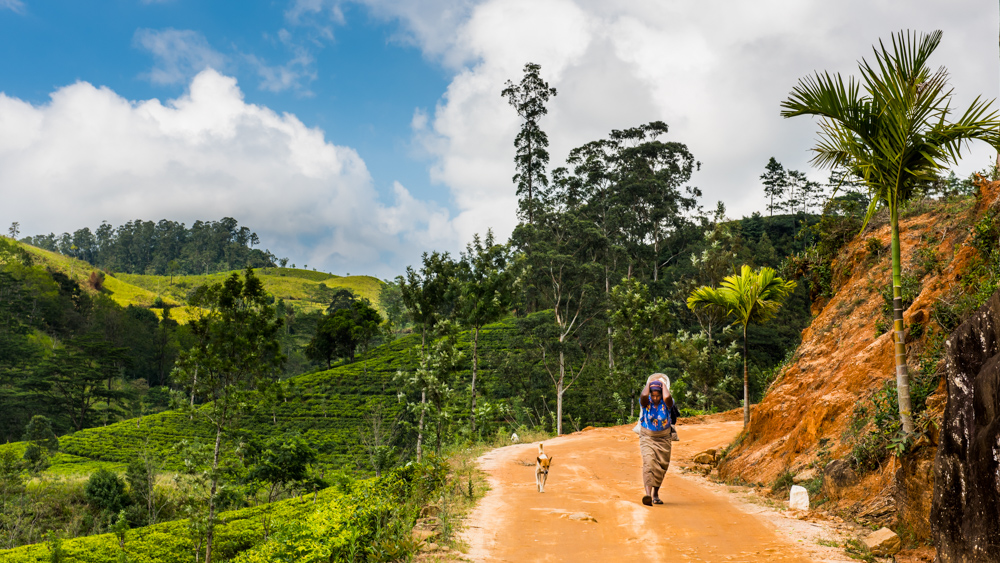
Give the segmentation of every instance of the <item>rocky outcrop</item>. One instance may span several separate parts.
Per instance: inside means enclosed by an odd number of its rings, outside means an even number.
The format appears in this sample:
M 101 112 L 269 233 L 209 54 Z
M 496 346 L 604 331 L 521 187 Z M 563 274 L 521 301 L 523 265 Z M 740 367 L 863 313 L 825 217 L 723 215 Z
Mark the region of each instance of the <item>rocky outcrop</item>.
M 844 491 L 858 484 L 860 478 L 855 471 L 847 461 L 841 460 L 835 460 L 828 463 L 824 469 L 823 474 L 823 492 L 830 500 L 838 500 L 842 496 Z
M 878 557 L 888 557 L 898 553 L 901 549 L 901 540 L 897 534 L 887 528 L 881 528 L 865 538 L 864 543 L 872 554 Z
M 934 494 L 931 523 L 939 560 L 944 563 L 961 562 L 995 562 L 1000 560 L 1000 439 L 1000 293 L 997 293 L 974 315 L 954 332 L 947 342 L 945 370 L 948 398 L 934 466 Z

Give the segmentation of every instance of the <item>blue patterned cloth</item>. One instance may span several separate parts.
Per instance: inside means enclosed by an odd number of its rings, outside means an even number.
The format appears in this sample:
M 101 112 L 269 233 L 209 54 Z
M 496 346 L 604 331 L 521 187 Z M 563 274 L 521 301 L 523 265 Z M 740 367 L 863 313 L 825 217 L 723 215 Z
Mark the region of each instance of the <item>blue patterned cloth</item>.
M 642 427 L 651 431 L 662 431 L 670 428 L 670 420 L 669 415 L 670 411 L 663 400 L 658 403 L 653 403 L 651 399 L 649 406 L 641 409 L 640 422 Z

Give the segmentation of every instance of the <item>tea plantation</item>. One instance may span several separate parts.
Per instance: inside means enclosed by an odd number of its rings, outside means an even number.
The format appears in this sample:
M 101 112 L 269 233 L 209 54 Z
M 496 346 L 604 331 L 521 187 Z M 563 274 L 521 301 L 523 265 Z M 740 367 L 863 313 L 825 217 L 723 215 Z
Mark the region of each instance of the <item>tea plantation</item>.
M 396 512 L 401 504 L 413 500 L 414 485 L 423 487 L 422 492 L 433 491 L 438 485 L 431 471 L 413 465 L 392 472 L 384 476 L 273 503 L 221 513 L 215 533 L 215 560 L 251 563 L 270 561 L 342 561 L 347 554 L 377 555 L 372 550 L 412 549 L 407 535 L 387 536 L 380 525 Z M 124 541 L 112 533 L 59 541 L 60 560 L 84 563 L 102 563 L 125 560 L 134 563 L 179 563 L 193 560 L 200 543 L 197 530 L 184 518 L 124 532 Z M 7 563 L 38 563 L 56 560 L 51 539 L 48 544 L 36 544 L 0 551 L 0 561 Z
M 376 348 L 351 363 L 337 366 L 332 369 L 295 376 L 287 380 L 285 396 L 272 405 L 260 404 L 243 422 L 240 429 L 262 439 L 275 435 L 299 433 L 319 452 L 320 462 L 329 467 L 340 467 L 351 463 L 363 454 L 358 435 L 367 414 L 381 403 L 387 416 L 395 416 L 402 409 L 393 380 L 397 371 L 415 370 L 419 362 L 420 335 L 412 334 Z M 181 462 L 173 451 L 173 445 L 184 439 L 210 441 L 214 439 L 214 433 L 201 417 L 178 411 L 169 411 L 100 427 L 89 428 L 59 438 L 62 453 L 92 460 L 124 464 L 133 459 L 145 448 L 170 466 L 177 467 Z M 480 335 L 480 349 L 484 348 L 483 343 L 492 340 L 491 347 L 500 347 L 507 334 L 513 331 L 513 320 L 508 320 L 488 326 Z M 466 352 L 464 368 L 457 376 L 461 382 L 469 379 L 470 334 L 465 331 L 459 344 Z M 480 382 L 481 389 L 486 390 L 493 378 L 487 375 Z

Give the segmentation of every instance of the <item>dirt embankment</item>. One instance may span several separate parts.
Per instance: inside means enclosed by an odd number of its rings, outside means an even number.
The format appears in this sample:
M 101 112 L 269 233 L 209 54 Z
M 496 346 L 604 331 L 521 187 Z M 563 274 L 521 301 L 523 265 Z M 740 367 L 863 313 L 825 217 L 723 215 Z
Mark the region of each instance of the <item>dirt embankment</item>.
M 875 335 L 876 320 L 882 316 L 883 301 L 877 290 L 889 283 L 891 275 L 889 224 L 871 227 L 845 247 L 833 264 L 834 296 L 814 309 L 815 318 L 803 334 L 803 340 L 789 367 L 780 375 L 760 405 L 754 407 L 751 427 L 729 454 L 721 469 L 721 477 L 768 484 L 785 471 L 796 473 L 848 455 L 853 445 L 847 434 L 858 402 L 865 400 L 895 376 L 891 333 Z M 940 265 L 922 277 L 920 294 L 904 313 L 906 327 L 929 326 L 934 305 L 951 292 L 976 253 L 968 244 L 969 227 L 1000 197 L 1000 181 L 981 185 L 982 196 L 974 203 L 929 204 L 926 212 L 900 220 L 903 270 L 917 271 L 928 256 L 918 254 L 917 248 L 934 248 Z M 838 506 L 861 518 L 886 524 L 894 518 L 899 492 L 895 477 L 900 466 L 891 456 L 881 469 L 862 477 L 859 483 L 844 492 Z M 909 500 L 918 512 L 929 508 L 930 468 L 926 455 L 904 471 L 911 478 L 926 482 L 908 495 L 917 497 Z M 908 335 L 908 362 L 913 375 L 927 338 Z M 940 415 L 944 400 L 942 386 L 928 400 L 929 411 Z M 934 435 L 924 449 L 933 456 Z M 876 252 L 876 244 L 868 241 L 874 238 L 882 248 Z

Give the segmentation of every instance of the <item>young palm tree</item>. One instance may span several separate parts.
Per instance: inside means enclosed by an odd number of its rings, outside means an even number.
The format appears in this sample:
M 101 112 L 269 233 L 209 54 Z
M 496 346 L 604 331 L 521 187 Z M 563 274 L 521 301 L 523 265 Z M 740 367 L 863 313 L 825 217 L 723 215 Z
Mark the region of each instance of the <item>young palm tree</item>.
M 785 300 L 795 289 L 797 283 L 776 277 L 773 269 L 765 267 L 755 273 L 748 265 L 743 265 L 739 274 L 728 276 L 722 281 L 719 288 L 704 286 L 695 289 L 687 299 L 688 308 L 705 307 L 715 309 L 734 319 L 733 324 L 742 325 L 744 345 L 744 426 L 748 425 L 750 420 L 749 399 L 749 385 L 747 355 L 747 328 L 750 323 L 762 323 L 772 318 L 780 308 Z
M 782 105 L 782 117 L 809 115 L 821 117 L 819 137 L 812 161 L 819 166 L 844 169 L 864 181 L 871 195 L 871 202 L 865 218 L 865 226 L 877 210 L 884 207 L 889 211 L 891 232 L 895 359 L 899 412 L 903 432 L 911 434 L 913 426 L 903 330 L 900 252 L 898 217 L 901 206 L 912 196 L 917 182 L 934 180 L 938 171 L 959 159 L 963 148 L 973 139 L 983 140 L 996 147 L 998 142 L 996 113 L 989 110 L 989 103 L 976 99 L 956 121 L 949 121 L 951 90 L 947 83 L 947 73 L 944 67 L 932 72 L 927 65 L 928 59 L 940 43 L 941 31 L 928 34 L 902 32 L 892 35 L 891 49 L 881 41 L 875 51 L 875 65 L 863 60 L 858 64 L 863 79 L 857 83 L 852 76 L 845 81 L 839 74 L 819 73 L 801 80 Z

